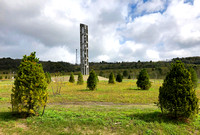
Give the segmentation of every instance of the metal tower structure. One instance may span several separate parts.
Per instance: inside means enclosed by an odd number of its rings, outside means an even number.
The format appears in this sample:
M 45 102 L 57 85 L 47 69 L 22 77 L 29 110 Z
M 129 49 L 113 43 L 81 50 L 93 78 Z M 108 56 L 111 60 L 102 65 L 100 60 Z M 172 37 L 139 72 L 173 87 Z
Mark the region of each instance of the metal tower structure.
M 84 75 L 89 75 L 89 69 L 88 54 L 88 26 L 84 24 L 80 24 L 80 59 L 81 73 Z
M 76 51 L 76 61 L 75 63 L 77 66 L 78 62 L 78 57 L 77 48 Z

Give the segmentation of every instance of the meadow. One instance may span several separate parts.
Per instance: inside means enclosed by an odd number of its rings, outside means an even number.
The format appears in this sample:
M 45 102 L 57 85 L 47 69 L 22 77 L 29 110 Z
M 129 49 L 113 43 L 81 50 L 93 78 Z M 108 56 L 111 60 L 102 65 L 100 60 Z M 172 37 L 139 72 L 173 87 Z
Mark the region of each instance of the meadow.
M 166 115 L 162 115 L 160 110 L 155 104 L 158 100 L 159 88 L 162 84 L 163 80 L 151 80 L 153 86 L 148 90 L 139 90 L 136 85 L 136 80 L 130 80 L 126 79 L 122 83 L 110 84 L 105 80 L 100 80 L 95 91 L 89 91 L 86 87 L 86 82 L 82 85 L 73 84 L 68 82 L 51 82 L 48 87 L 49 98 L 47 107 L 43 116 L 35 116 L 24 119 L 13 116 L 11 112 L 10 97 L 13 81 L 0 81 L 0 134 L 40 134 L 56 134 L 60 135 L 71 134 L 102 134 L 106 135 L 113 134 L 145 134 L 149 135 L 154 134 L 196 134 L 200 134 L 200 117 L 198 116 L 195 120 L 191 120 L 186 122 L 174 120 Z M 199 99 L 200 97 L 200 86 L 195 90 Z M 60 89 L 60 94 L 53 94 L 58 88 Z

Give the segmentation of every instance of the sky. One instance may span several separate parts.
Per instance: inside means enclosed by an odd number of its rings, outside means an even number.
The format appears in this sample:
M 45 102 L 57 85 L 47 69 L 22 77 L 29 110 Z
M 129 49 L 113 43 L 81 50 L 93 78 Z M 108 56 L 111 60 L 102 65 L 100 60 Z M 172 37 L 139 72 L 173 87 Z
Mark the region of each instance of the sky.
M 96 62 L 105 61 L 109 62 L 146 61 L 151 61 L 167 60 L 178 57 L 200 56 L 200 0 L 0 0 L 0 58 L 6 57 L 15 58 L 21 58 L 25 55 L 30 55 L 30 53 L 35 51 L 38 58 L 44 61 L 61 61 L 75 63 L 76 59 L 76 49 L 78 49 L 78 63 L 80 62 L 79 58 L 80 42 L 80 23 L 88 24 L 89 34 L 89 62 Z

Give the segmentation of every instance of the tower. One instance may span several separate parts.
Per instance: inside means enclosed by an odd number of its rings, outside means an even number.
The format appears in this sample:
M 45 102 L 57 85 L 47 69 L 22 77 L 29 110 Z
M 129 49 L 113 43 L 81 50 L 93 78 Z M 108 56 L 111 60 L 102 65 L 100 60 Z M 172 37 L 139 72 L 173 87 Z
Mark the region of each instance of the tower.
M 89 73 L 89 69 L 88 54 L 88 26 L 84 24 L 80 24 L 80 59 L 81 73 L 84 75 L 88 75 Z
M 77 65 L 78 61 L 78 57 L 77 48 L 76 51 L 76 60 L 75 64 Z

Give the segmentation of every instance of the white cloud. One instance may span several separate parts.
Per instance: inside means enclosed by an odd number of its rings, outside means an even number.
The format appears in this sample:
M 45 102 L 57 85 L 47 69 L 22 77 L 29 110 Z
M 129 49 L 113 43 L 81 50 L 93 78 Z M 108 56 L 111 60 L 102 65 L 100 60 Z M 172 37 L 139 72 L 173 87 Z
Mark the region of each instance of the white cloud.
M 21 58 L 24 54 L 28 54 L 33 51 L 36 51 L 41 60 L 66 61 L 73 63 L 75 62 L 75 49 L 79 49 L 79 23 L 86 23 L 89 27 L 89 61 L 127 61 L 150 60 L 156 60 L 188 56 L 199 55 L 200 45 L 200 0 L 194 0 L 194 4 L 188 3 L 184 3 L 184 0 L 150 0 L 146 2 L 135 0 L 134 1 L 130 0 L 125 1 L 117 0 L 67 0 L 58 0 L 60 1 L 52 0 L 47 1 L 33 0 L 28 1 L 24 0 L 19 1 L 5 0 L 0 0 L 0 7 L 1 11 L 0 18 L 0 57 L 8 57 Z M 129 8 L 131 4 L 135 4 L 134 10 Z

